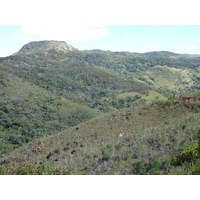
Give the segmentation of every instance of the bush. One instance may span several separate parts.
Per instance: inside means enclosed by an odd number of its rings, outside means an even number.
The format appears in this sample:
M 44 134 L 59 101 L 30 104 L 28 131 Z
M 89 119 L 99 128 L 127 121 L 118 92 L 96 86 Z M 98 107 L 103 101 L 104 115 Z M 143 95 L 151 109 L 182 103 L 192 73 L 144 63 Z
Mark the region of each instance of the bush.
M 198 147 L 195 143 L 194 146 L 186 147 L 184 147 L 182 151 L 178 152 L 176 156 L 172 159 L 172 165 L 176 166 L 180 166 L 185 163 L 188 162 L 192 164 L 190 165 L 193 165 L 195 161 L 199 158 L 198 149 Z

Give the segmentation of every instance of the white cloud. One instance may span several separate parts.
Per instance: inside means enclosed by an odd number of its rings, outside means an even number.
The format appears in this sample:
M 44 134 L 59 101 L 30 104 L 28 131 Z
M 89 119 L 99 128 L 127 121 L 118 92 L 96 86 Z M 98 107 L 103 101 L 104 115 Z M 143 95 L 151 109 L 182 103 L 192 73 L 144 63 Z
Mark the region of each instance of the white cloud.
M 75 42 L 89 40 L 93 39 L 97 39 L 105 36 L 108 35 L 108 30 L 106 26 L 101 26 L 81 25 L 75 25 L 69 24 L 71 25 L 22 25 L 21 28 L 21 32 L 15 35 L 14 39 L 19 39 L 27 42 L 31 41 L 44 40 L 60 40 L 68 42 Z
M 189 51 L 191 51 L 199 49 L 199 46 L 195 45 L 190 45 L 192 46 L 188 46 L 187 49 Z

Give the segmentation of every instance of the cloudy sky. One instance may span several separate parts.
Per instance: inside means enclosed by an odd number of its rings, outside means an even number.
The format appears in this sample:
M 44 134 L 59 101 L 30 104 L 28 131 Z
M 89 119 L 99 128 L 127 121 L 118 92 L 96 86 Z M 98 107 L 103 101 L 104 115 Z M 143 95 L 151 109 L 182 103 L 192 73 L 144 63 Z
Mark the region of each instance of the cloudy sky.
M 1 57 L 10 55 L 16 52 L 25 44 L 32 41 L 49 40 L 57 40 L 64 41 L 73 46 L 81 50 L 90 49 L 99 49 L 115 51 L 148 52 L 151 51 L 159 51 L 164 50 L 179 53 L 189 53 L 200 54 L 200 42 L 199 38 L 200 34 L 200 25 L 128 25 L 98 25 L 94 26 L 90 25 L 81 25 L 64 24 L 60 25 L 0 25 L 0 55 Z

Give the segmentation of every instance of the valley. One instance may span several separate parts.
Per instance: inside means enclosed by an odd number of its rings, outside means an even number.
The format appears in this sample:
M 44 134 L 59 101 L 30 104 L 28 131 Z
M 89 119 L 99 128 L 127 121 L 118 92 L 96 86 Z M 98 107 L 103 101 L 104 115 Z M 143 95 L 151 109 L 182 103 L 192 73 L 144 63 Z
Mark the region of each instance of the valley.
M 29 42 L 16 53 L 10 56 L 0 58 L 0 174 L 89 174 L 93 175 L 114 174 L 193 174 L 200 174 L 200 84 L 200 55 L 192 55 L 178 54 L 165 51 L 144 53 L 120 52 L 115 52 L 99 50 L 81 51 L 64 42 L 54 41 Z M 120 133 L 124 133 L 122 137 L 118 137 Z

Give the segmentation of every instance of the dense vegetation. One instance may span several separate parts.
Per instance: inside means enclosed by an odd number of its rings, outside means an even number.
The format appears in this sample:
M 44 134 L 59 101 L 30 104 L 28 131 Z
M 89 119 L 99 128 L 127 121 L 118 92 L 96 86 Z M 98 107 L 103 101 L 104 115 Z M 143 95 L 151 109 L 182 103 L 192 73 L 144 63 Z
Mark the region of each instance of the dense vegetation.
M 15 148 L 20 146 L 36 138 L 43 136 L 43 137 L 60 131 L 72 126 L 74 126 L 95 116 L 100 112 L 87 108 L 87 107 L 55 95 L 35 85 L 29 83 L 20 78 L 15 75 L 4 72 L 0 65 L 1 79 L 0 92 L 1 96 L 0 103 L 0 138 L 1 136 L 0 156 L 4 155 Z
M 191 55 L 184 55 L 167 52 L 152 52 L 143 54 L 126 52 L 114 52 L 97 50 L 89 51 L 80 51 L 62 42 L 46 41 L 30 43 L 24 46 L 18 53 L 0 60 L 0 153 L 1 159 L 0 174 L 7 174 L 200 174 L 200 141 L 199 137 L 200 131 L 199 122 L 200 94 L 199 75 L 200 57 Z M 118 137 L 119 133 L 124 133 L 124 137 Z
M 131 80 L 137 80 L 150 86 L 160 93 L 161 93 L 165 96 L 179 95 L 199 89 L 200 89 L 199 80 L 200 75 L 199 70 L 200 57 L 197 56 L 177 54 L 163 51 L 159 52 L 151 52 L 143 54 L 124 52 L 95 51 L 83 51 L 79 52 L 76 52 L 76 56 L 88 62 L 89 63 L 94 64 L 113 71 Z M 74 56 L 74 52 L 70 53 Z
M 74 174 L 167 174 L 192 174 L 197 173 L 199 164 L 198 144 L 199 132 L 200 128 L 199 121 L 200 116 L 199 111 L 200 107 L 199 103 L 184 102 L 177 100 L 170 100 L 166 102 L 154 103 L 150 105 L 129 109 L 106 115 L 96 118 L 69 129 L 53 136 L 33 141 L 26 146 L 20 148 L 1 160 L 1 164 L 7 166 L 11 166 L 26 162 L 31 163 L 37 166 L 43 164 L 58 167 L 65 167 L 65 169 L 70 171 Z M 124 132 L 124 136 L 119 138 L 118 134 Z

